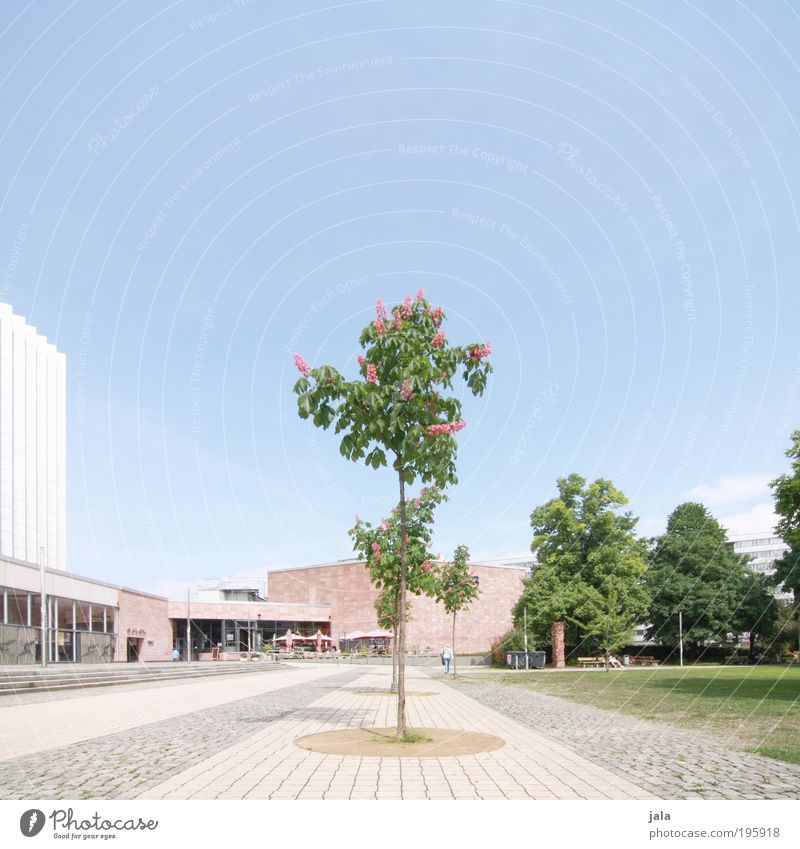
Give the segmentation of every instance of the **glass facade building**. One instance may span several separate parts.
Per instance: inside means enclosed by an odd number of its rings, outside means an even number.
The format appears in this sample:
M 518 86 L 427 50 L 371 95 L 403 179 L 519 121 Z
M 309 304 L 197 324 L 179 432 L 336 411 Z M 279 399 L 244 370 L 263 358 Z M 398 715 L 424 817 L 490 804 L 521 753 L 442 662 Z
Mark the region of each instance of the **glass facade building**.
M 47 596 L 45 648 L 47 663 L 68 662 L 101 663 L 113 661 L 115 652 L 118 616 L 118 609 L 112 606 L 56 596 Z M 2 610 L 0 614 L 0 664 L 35 664 L 42 661 L 41 594 L 8 587 L 0 587 L 2 595 Z

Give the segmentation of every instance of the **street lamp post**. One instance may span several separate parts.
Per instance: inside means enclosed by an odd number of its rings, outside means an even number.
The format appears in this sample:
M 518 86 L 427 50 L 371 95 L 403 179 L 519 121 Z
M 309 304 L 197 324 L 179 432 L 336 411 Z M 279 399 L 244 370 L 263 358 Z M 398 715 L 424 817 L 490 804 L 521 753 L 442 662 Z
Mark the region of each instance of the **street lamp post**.
M 524 607 L 523 611 L 524 615 L 524 640 L 525 662 L 525 667 L 527 671 L 529 668 L 528 641 L 527 614 L 527 607 Z
M 191 662 L 192 651 L 191 642 L 191 616 L 190 593 L 190 589 L 187 587 L 187 628 L 186 632 L 187 642 L 187 663 Z
M 46 581 L 46 550 L 44 546 L 39 546 L 40 581 L 41 585 L 40 590 L 41 612 L 40 611 L 41 641 L 41 664 L 44 669 L 47 665 L 48 641 L 48 635 Z

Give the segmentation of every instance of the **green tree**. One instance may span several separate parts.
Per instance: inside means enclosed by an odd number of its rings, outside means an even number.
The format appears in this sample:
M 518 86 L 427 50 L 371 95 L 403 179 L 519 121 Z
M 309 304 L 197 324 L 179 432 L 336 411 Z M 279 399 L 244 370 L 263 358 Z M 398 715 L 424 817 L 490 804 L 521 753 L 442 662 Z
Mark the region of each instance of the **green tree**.
M 792 593 L 797 624 L 798 641 L 796 646 L 800 651 L 800 430 L 795 430 L 791 436 L 791 444 L 785 453 L 790 461 L 791 471 L 771 481 L 775 503 L 775 512 L 781 517 L 775 529 L 789 548 L 776 563 L 775 580 L 787 593 Z
M 379 627 L 393 632 L 392 647 L 392 677 L 391 692 L 397 692 L 397 638 L 399 623 L 399 586 L 386 587 L 381 590 L 374 604 Z M 409 618 L 410 605 L 407 605 L 406 614 L 406 622 Z
M 400 622 L 400 588 L 398 579 L 401 562 L 401 527 L 396 518 L 399 508 L 392 510 L 392 519 L 383 519 L 377 528 L 359 518 L 349 533 L 353 540 L 353 548 L 366 562 L 372 583 L 380 589 L 375 605 L 378 626 L 393 631 L 393 669 L 392 692 L 397 692 L 398 633 Z M 432 534 L 434 509 L 447 497 L 435 487 L 422 489 L 419 497 L 408 502 L 406 529 L 409 542 L 407 548 L 407 592 L 416 595 L 433 593 L 435 582 L 431 561 L 433 556 L 429 550 Z M 407 601 L 404 620 L 408 622 L 410 605 Z
M 376 469 L 390 463 L 399 485 L 399 520 L 402 531 L 407 530 L 407 508 L 406 487 L 417 480 L 443 488 L 457 482 L 455 464 L 457 445 L 454 435 L 467 425 L 461 416 L 461 403 L 455 396 L 444 394 L 452 390 L 454 378 L 459 373 L 473 395 L 483 394 L 491 369 L 488 359 L 490 346 L 483 343 L 451 347 L 441 326 L 445 317 L 441 308 L 431 308 L 421 289 L 413 300 L 409 295 L 390 312 L 380 299 L 376 304 L 377 318 L 362 331 L 359 342 L 365 353 L 357 358 L 362 379 L 348 380 L 329 364 L 314 369 L 297 353 L 294 361 L 302 376 L 294 386 L 300 416 L 325 429 L 333 425 L 336 433 L 341 433 L 340 453 L 352 461 L 362 461 Z M 406 631 L 404 617 L 400 615 L 398 633 L 398 690 L 397 735 L 405 735 L 405 675 Z M 399 588 L 399 609 L 405 611 L 408 573 L 407 546 L 411 536 L 402 532 L 399 571 L 395 581 Z
M 679 642 L 678 612 L 682 612 L 684 641 L 697 653 L 700 643 L 706 641 L 724 641 L 728 633 L 739 632 L 744 601 L 747 590 L 747 558 L 735 553 L 726 546 L 726 531 L 701 503 L 687 502 L 675 508 L 668 520 L 666 533 L 652 541 L 647 576 L 647 585 L 652 598 L 650 603 L 648 637 L 673 645 Z
M 478 596 L 481 591 L 470 573 L 469 562 L 469 551 L 467 545 L 459 545 L 456 549 L 452 561 L 441 566 L 435 573 L 433 594 L 437 601 L 443 604 L 447 613 L 452 616 L 452 651 L 453 673 L 455 678 L 456 672 L 456 647 L 455 638 L 456 614 L 467 608 Z
M 779 606 L 774 593 L 774 577 L 760 574 L 746 566 L 737 592 L 738 598 L 738 605 L 735 615 L 736 627 L 734 633 L 748 633 L 751 649 L 760 641 L 770 641 L 775 634 L 779 610 Z
M 775 620 L 770 632 L 762 634 L 762 640 L 767 650 L 773 650 L 783 652 L 793 650 L 793 647 L 798 645 L 798 640 L 800 636 L 800 624 L 797 617 L 798 610 L 793 601 L 785 600 L 777 600 L 777 608 Z
M 618 513 L 618 509 L 627 503 L 626 497 L 609 480 L 599 479 L 588 485 L 581 475 L 573 474 L 557 480 L 559 496 L 536 508 L 530 516 L 534 535 L 532 547 L 537 563 L 531 578 L 525 580 L 523 593 L 514 609 L 515 623 L 520 624 L 526 607 L 530 625 L 536 632 L 551 629 L 554 665 L 563 665 L 563 643 L 560 636 L 566 622 L 572 639 L 582 636 L 599 638 L 599 633 L 607 634 L 607 640 L 626 621 L 634 625 L 647 610 L 648 598 L 641 579 L 646 568 L 643 547 L 634 532 L 637 521 L 630 512 Z
M 576 609 L 576 615 L 573 620 L 578 627 L 582 640 L 593 642 L 603 653 L 606 671 L 609 671 L 609 659 L 610 655 L 630 643 L 641 614 L 641 605 L 637 603 L 631 604 L 627 597 L 629 589 L 624 582 L 611 578 L 606 583 L 605 590 L 601 592 L 593 587 L 586 587 L 581 601 Z

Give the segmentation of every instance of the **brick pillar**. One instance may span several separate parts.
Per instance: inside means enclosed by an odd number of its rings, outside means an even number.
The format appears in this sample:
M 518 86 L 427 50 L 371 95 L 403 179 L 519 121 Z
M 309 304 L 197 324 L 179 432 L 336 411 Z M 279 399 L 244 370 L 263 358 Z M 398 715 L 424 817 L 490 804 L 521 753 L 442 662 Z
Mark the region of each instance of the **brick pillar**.
M 562 621 L 558 622 L 554 622 L 551 627 L 553 668 L 561 668 L 565 667 L 565 654 L 564 635 L 565 623 Z

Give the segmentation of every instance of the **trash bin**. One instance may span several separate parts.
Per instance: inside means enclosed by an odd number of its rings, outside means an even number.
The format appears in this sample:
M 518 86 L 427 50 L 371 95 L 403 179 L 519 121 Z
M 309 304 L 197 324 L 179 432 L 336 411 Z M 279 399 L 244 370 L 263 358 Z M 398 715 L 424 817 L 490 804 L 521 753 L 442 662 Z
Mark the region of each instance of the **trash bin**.
M 626 666 L 630 666 L 630 656 L 628 655 L 623 655 L 623 665 Z
M 532 652 L 529 652 L 529 664 L 531 668 L 544 668 L 546 661 L 546 652 L 542 651 L 536 651 Z
M 522 651 L 507 652 L 507 665 L 517 670 L 526 668 L 526 653 Z M 542 651 L 529 651 L 527 654 L 527 668 L 533 669 L 545 667 L 546 653 Z

